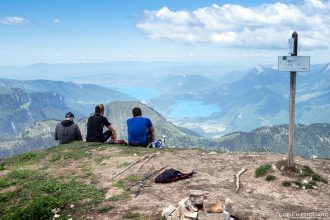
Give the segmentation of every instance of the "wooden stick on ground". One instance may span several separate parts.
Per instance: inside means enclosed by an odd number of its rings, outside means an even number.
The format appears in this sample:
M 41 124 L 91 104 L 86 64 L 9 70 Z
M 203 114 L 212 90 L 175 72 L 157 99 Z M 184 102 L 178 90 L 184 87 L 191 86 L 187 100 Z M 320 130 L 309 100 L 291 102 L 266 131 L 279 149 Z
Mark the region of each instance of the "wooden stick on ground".
M 236 192 L 240 191 L 239 190 L 239 181 L 240 175 L 242 175 L 247 169 L 248 168 L 244 167 L 235 175 L 236 179 Z
M 142 158 L 141 158 L 135 162 L 131 164 L 126 168 L 122 170 L 110 178 L 110 180 L 114 179 L 116 177 L 130 168 L 136 164 L 143 160 L 149 156 L 151 155 L 146 155 Z
M 157 154 L 154 153 L 152 154 L 141 164 L 131 173 L 133 174 L 137 171 L 146 163 L 154 156 Z

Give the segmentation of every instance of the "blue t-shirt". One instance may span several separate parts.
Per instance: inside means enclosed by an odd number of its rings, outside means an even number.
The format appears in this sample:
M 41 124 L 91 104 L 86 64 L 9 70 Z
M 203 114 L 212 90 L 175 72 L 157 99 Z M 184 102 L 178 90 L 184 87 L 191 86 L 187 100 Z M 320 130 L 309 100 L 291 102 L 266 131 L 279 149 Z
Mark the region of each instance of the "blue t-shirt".
M 135 117 L 127 120 L 128 134 L 128 141 L 130 145 L 143 145 L 146 143 L 147 139 L 147 135 L 148 129 L 152 127 L 153 126 L 151 121 L 149 118 L 139 117 Z

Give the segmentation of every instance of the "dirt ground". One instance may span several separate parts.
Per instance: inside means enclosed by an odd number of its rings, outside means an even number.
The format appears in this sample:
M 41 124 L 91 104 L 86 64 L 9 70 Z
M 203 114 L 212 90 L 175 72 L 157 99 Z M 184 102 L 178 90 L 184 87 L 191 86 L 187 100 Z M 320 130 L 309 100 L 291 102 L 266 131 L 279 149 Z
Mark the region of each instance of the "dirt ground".
M 283 159 L 284 154 L 246 152 L 246 153 L 237 152 L 225 153 L 207 152 L 199 150 L 160 150 L 159 154 L 150 159 L 138 172 L 140 176 L 149 172 L 160 168 L 166 165 L 183 172 L 198 171 L 192 178 L 168 184 L 154 184 L 154 178 L 147 182 L 146 186 L 137 197 L 132 194 L 116 201 L 108 201 L 107 204 L 115 207 L 104 214 L 90 213 L 83 218 L 102 220 L 109 219 L 113 220 L 122 219 L 125 213 L 139 213 L 146 219 L 161 219 L 161 211 L 170 204 L 176 205 L 179 201 L 187 196 L 188 190 L 193 189 L 205 190 L 210 192 L 208 200 L 224 202 L 225 198 L 230 198 L 234 203 L 234 214 L 241 219 L 304 219 L 302 218 L 288 218 L 293 214 L 308 213 L 326 214 L 322 219 L 330 219 L 330 184 L 318 183 L 317 189 L 306 190 L 293 187 L 286 188 L 282 186 L 282 181 L 290 179 L 275 172 L 271 173 L 277 177 L 275 181 L 267 182 L 264 177 L 255 178 L 254 174 L 256 168 L 265 163 L 275 163 Z M 124 190 L 114 186 L 115 182 L 129 176 L 140 163 L 136 165 L 112 180 L 109 178 L 143 156 L 130 153 L 122 154 L 122 149 L 115 147 L 111 147 L 101 150 L 91 150 L 94 160 L 79 161 L 80 164 L 73 164 L 64 168 L 54 166 L 52 171 L 60 173 L 67 172 L 74 166 L 81 166 L 81 164 L 89 164 L 92 172 L 97 176 L 96 185 L 101 188 L 109 188 L 106 197 L 110 198 L 116 195 L 120 195 Z M 326 179 L 330 180 L 330 160 L 318 159 L 307 159 L 296 156 L 295 163 L 307 165 Z M 241 188 L 237 194 L 235 190 L 234 175 L 243 167 L 247 167 L 247 171 L 241 176 Z M 102 158 L 101 162 L 95 163 L 96 158 Z M 144 154 L 153 152 L 147 152 L 143 149 Z

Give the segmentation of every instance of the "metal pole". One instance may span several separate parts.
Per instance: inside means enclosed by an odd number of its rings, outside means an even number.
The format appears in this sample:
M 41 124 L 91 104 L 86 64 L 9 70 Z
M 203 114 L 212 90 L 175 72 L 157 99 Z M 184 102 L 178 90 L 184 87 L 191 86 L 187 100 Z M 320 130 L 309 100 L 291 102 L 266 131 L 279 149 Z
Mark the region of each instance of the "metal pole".
M 290 94 L 289 113 L 289 134 L 288 153 L 288 167 L 292 168 L 294 165 L 294 157 L 293 153 L 294 139 L 294 135 L 295 121 L 294 123 L 295 115 L 295 103 L 296 83 L 296 72 L 290 72 Z M 294 38 L 294 45 L 293 52 L 290 56 L 297 56 L 298 52 L 298 36 L 297 32 L 292 33 L 292 38 Z

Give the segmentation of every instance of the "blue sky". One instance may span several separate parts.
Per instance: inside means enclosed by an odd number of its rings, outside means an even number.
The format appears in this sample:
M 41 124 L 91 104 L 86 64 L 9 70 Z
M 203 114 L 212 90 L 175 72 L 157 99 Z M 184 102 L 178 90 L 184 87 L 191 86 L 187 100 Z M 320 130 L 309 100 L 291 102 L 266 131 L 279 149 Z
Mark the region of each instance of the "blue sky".
M 35 63 L 67 63 L 90 62 L 125 61 L 152 61 L 199 62 L 221 62 L 248 67 L 266 63 L 273 64 L 277 59 L 277 55 L 287 55 L 287 40 L 294 29 L 299 33 L 301 55 L 312 55 L 312 63 L 319 63 L 330 62 L 330 1 L 311 0 L 301 1 L 235 1 L 179 0 L 160 1 L 154 0 L 122 0 L 118 1 L 104 0 L 86 0 L 82 1 L 74 0 L 0 0 L 0 65 L 29 65 Z

